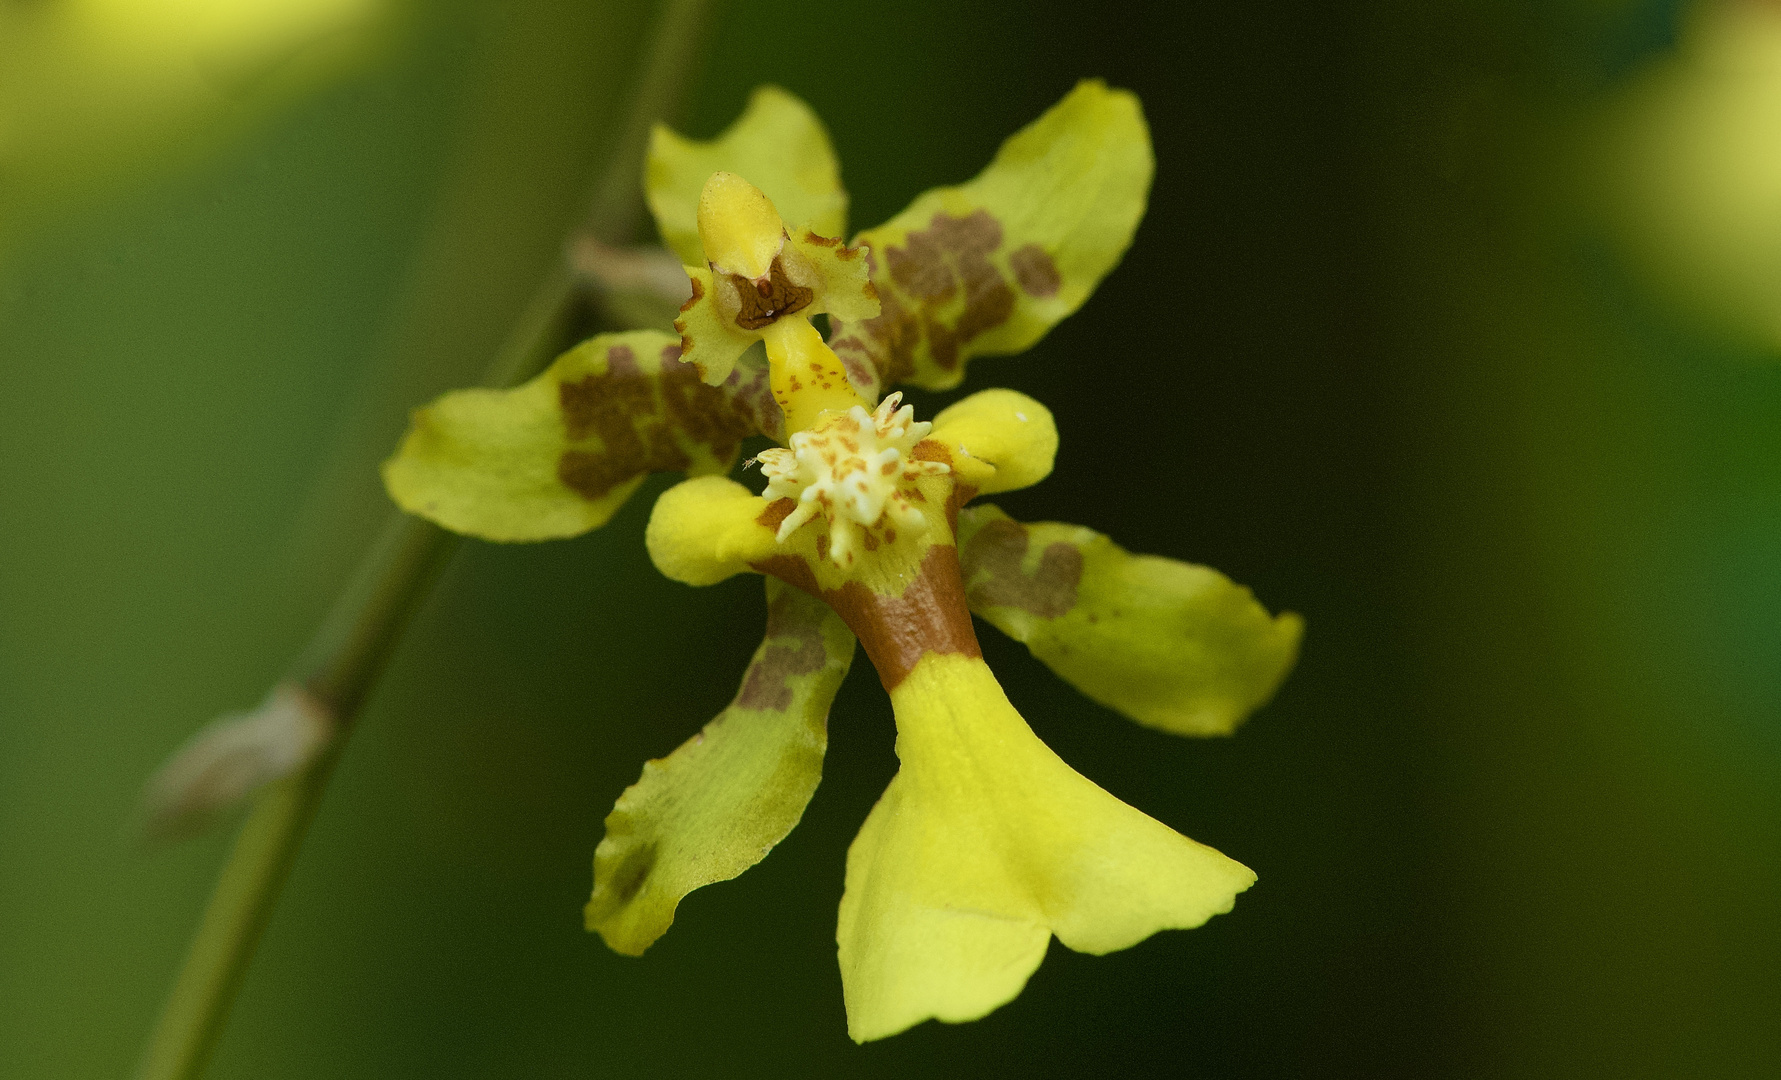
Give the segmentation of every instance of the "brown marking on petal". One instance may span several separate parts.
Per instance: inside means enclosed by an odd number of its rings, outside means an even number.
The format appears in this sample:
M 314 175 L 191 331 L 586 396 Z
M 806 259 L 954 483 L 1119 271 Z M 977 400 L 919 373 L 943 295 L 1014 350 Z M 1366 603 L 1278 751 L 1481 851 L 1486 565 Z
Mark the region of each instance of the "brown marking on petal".
M 792 554 L 777 554 L 749 565 L 758 572 L 773 576 L 813 596 L 829 602 L 804 556 Z
M 793 699 L 793 691 L 788 680 L 793 677 L 810 674 L 823 669 L 827 659 L 820 626 L 798 620 L 792 616 L 792 599 L 783 597 L 769 608 L 766 636 L 768 642 L 758 658 L 750 665 L 735 703 L 744 708 L 782 711 L 789 708 Z
M 944 212 L 937 212 L 925 233 L 944 250 L 961 257 L 972 255 L 987 256 L 1002 244 L 1002 227 L 1000 222 L 985 209 L 979 208 L 963 218 L 955 217 Z
M 943 368 L 951 370 L 957 367 L 959 360 L 959 340 L 957 335 L 942 322 L 930 315 L 924 317 L 922 325 L 931 357 Z
M 813 231 L 807 230 L 804 237 L 805 242 L 825 247 L 838 247 L 841 243 L 840 239 L 821 236 Z
M 948 371 L 958 367 L 961 347 L 977 336 L 1007 321 L 1013 314 L 1016 297 L 988 257 L 1002 244 L 1003 232 L 1000 222 L 981 208 L 962 218 L 937 212 L 926 229 L 908 232 L 903 245 L 886 248 L 887 263 L 892 281 L 927 308 L 919 322 L 933 360 Z M 962 284 L 965 306 L 950 326 L 932 310 L 956 294 Z
M 967 289 L 967 305 L 954 327 L 949 329 L 936 320 L 929 319 L 924 322 L 929 332 L 930 353 L 941 367 L 950 370 L 958 366 L 961 347 L 980 334 L 1007 321 L 1013 312 L 1015 302 L 1012 290 L 998 276 L 986 284 L 980 279 L 975 279 L 970 285 L 984 284 L 981 292 L 973 287 Z
M 1062 283 L 1061 276 L 1050 256 L 1039 245 L 1030 243 L 1014 251 L 1009 257 L 1009 263 L 1022 290 L 1035 297 L 1048 298 L 1056 294 Z
M 790 638 L 798 641 L 813 640 L 820 644 L 822 640 L 820 628 L 800 620 L 797 613 L 795 598 L 782 595 L 769 604 L 764 638 L 769 639 Z
M 634 352 L 627 345 L 616 345 L 609 348 L 606 355 L 607 372 L 615 374 L 627 375 L 639 373 Z
M 878 317 L 865 321 L 864 326 L 880 343 L 880 348 L 875 354 L 882 385 L 888 387 L 906 380 L 916 369 L 916 353 L 922 341 L 921 322 L 890 293 L 881 294 L 881 312 Z
M 755 427 L 750 418 L 723 389 L 705 384 L 695 365 L 679 361 L 679 350 L 671 346 L 663 350 L 659 383 L 663 403 L 669 422 L 687 437 L 711 447 L 714 455 L 721 460 L 729 459 L 736 451 L 742 439 L 753 432 Z
M 794 283 L 787 276 L 780 256 L 775 256 L 766 280 L 751 282 L 739 275 L 730 275 L 741 302 L 741 308 L 735 319 L 738 326 L 750 330 L 759 330 L 771 324 L 780 316 L 801 310 L 809 305 L 814 297 L 814 290 Z
M 784 711 L 792 704 L 793 691 L 787 680 L 791 677 L 810 673 L 822 669 L 826 656 L 820 639 L 805 641 L 795 648 L 776 644 L 766 646 L 759 660 L 750 666 L 736 701 L 737 705 L 744 708 Z
M 628 370 L 589 375 L 577 382 L 559 383 L 559 404 L 569 439 L 578 441 L 596 433 L 606 442 L 608 450 L 619 454 L 629 449 L 633 456 L 642 456 L 642 447 L 629 445 L 638 442 L 630 420 L 633 415 L 655 412 L 652 389 L 647 378 L 640 373 L 633 362 Z
M 874 283 L 873 291 L 880 301 L 880 315 L 858 323 L 856 336 L 849 333 L 856 327 L 830 317 L 834 331 L 831 346 L 851 368 L 868 366 L 878 374 L 877 386 L 888 386 L 904 380 L 915 370 L 915 353 L 921 341 L 921 323 L 900 304 L 893 290 L 879 290 Z M 876 281 L 882 272 L 876 253 L 863 247 L 868 268 L 869 280 Z M 855 378 L 861 386 L 873 386 L 872 379 Z
M 770 530 L 776 532 L 785 519 L 796 509 L 797 501 L 788 497 L 783 497 L 768 504 L 756 519 L 756 523 Z
M 691 295 L 679 309 L 682 316 L 701 301 L 704 295 L 704 285 L 698 277 L 690 277 Z M 673 326 L 681 333 L 680 349 L 683 354 L 694 352 L 694 342 L 686 327 L 686 319 L 677 317 Z
M 918 300 L 930 303 L 942 301 L 951 297 L 957 289 L 957 280 L 944 251 L 927 231 L 918 231 L 907 234 L 904 246 L 891 246 L 886 249 L 887 262 L 893 281 L 906 293 Z
M 871 528 L 867 528 L 862 531 L 862 541 L 864 546 L 868 552 L 874 552 L 879 548 L 881 541 Z
M 1017 607 L 1044 619 L 1058 618 L 1076 606 L 1084 559 L 1078 546 L 1054 541 L 1041 554 L 1039 564 L 1030 576 L 1022 570 L 1031 540 L 1025 527 L 1012 520 L 998 519 L 985 524 L 972 538 L 963 555 L 964 563 L 970 567 L 969 577 L 976 580 L 981 573 L 987 575 L 971 587 L 968 598 L 972 607 Z
M 765 367 L 736 365 L 723 386 L 737 412 L 758 432 L 778 441 L 783 441 L 783 412 L 771 391 L 769 370 Z
M 928 438 L 919 442 L 911 449 L 910 456 L 912 460 L 939 462 L 951 465 L 953 461 L 951 453 L 945 445 L 936 439 Z
M 693 463 L 684 443 L 705 444 L 720 461 L 734 454 L 742 438 L 757 429 L 750 410 L 723 389 L 704 385 L 695 366 L 681 361 L 678 348 L 664 347 L 657 374 L 645 374 L 629 347 L 615 346 L 607 352 L 607 371 L 558 385 L 558 397 L 566 434 L 572 444 L 559 458 L 556 475 L 566 486 L 592 501 L 602 498 L 616 486 L 646 471 L 685 470 Z
M 658 855 L 658 843 L 652 842 L 625 853 L 623 861 L 616 866 L 601 866 L 606 871 L 596 883 L 596 897 L 603 901 L 595 918 L 604 919 L 626 906 L 636 897 L 649 877 Z
M 950 530 L 956 535 L 958 514 L 963 505 L 977 494 L 977 489 L 969 485 L 959 483 L 954 485 L 948 496 L 945 511 Z
M 757 571 L 772 575 L 827 602 L 855 634 L 875 666 L 887 691 L 895 689 L 925 654 L 960 654 L 970 657 L 982 657 L 966 604 L 956 547 L 936 544 L 929 550 L 913 580 L 896 597 L 877 593 L 857 581 L 848 581 L 840 589 L 822 590 L 807 562 L 795 555 L 776 555 L 752 565 Z
M 559 457 L 557 476 L 563 484 L 590 501 L 596 501 L 610 492 L 613 488 L 637 475 L 643 469 L 632 467 L 632 463 L 585 451 L 567 450 Z

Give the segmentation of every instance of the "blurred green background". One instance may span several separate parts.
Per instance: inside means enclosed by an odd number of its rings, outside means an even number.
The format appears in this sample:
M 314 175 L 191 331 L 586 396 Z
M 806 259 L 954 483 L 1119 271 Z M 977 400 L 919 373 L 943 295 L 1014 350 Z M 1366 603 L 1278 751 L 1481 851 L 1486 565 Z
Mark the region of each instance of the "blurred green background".
M 932 1025 L 859 1049 L 846 1040 L 833 936 L 845 847 L 895 767 L 888 702 L 862 662 L 836 702 L 826 777 L 801 827 L 756 870 L 690 896 L 671 932 L 640 962 L 611 954 L 579 925 L 602 818 L 621 789 L 723 705 L 758 638 L 762 601 L 752 578 L 695 592 L 653 573 L 640 534 L 660 477 L 605 529 L 571 543 L 463 546 L 402 647 L 336 777 L 251 971 L 211 1072 L 214 1077 L 1774 1077 L 1781 1059 L 1781 348 L 1719 329 L 1637 274 L 1577 180 L 1578 134 L 1644 72 L 1677 56 L 1687 14 L 1673 1 L 1466 2 L 840 5 L 723 5 L 683 127 L 712 135 L 764 80 L 808 98 L 832 128 L 860 226 L 884 220 L 923 187 L 962 179 L 1083 75 L 1101 75 L 1143 97 L 1160 159 L 1150 213 L 1130 254 L 1087 307 L 1025 357 L 977 362 L 960 393 L 1007 383 L 1051 404 L 1064 440 L 1054 477 L 999 502 L 1018 517 L 1091 523 L 1131 548 L 1209 563 L 1310 622 L 1303 660 L 1279 697 L 1232 740 L 1192 743 L 1141 729 L 1082 699 L 991 629 L 983 644 L 1015 703 L 1064 759 L 1129 802 L 1256 868 L 1261 881 L 1228 916 L 1102 959 L 1054 951 L 1017 1002 L 970 1026 Z M 195 925 L 227 837 L 145 852 L 125 832 L 142 779 L 203 720 L 256 702 L 317 623 L 386 512 L 375 471 L 416 403 L 475 378 L 580 211 L 653 14 L 648 4 L 462 0 L 409 11 L 379 50 L 200 156 L 141 169 L 81 204 L 13 205 L 0 280 L 0 1077 L 125 1076 Z

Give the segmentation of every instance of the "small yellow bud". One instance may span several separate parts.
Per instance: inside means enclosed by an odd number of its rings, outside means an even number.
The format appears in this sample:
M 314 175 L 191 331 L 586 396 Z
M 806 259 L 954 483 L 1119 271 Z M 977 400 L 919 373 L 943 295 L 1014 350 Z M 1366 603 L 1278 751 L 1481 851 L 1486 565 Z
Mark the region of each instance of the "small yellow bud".
M 716 172 L 706 182 L 701 193 L 697 215 L 698 229 L 707 260 L 715 271 L 739 275 L 752 281 L 766 278 L 785 241 L 784 225 L 773 204 L 764 193 L 740 176 L 727 172 Z

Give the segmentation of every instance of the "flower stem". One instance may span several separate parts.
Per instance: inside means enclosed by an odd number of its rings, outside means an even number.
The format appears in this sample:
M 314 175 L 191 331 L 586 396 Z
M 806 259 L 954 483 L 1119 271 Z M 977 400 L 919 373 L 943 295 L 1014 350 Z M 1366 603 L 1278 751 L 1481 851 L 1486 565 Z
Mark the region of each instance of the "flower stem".
M 330 746 L 299 772 L 267 786 L 237 835 L 183 964 L 140 1060 L 135 1080 L 195 1080 L 202 1075 L 255 948 L 351 728 L 405 628 L 455 547 L 457 537 L 426 521 L 394 513 L 330 615 L 292 668 L 291 677 L 333 715 L 337 731 Z M 712 0 L 665 0 L 622 131 L 594 192 L 583 231 L 604 243 L 628 241 L 640 222 L 640 168 L 652 124 L 674 112 L 694 63 Z M 485 374 L 486 385 L 510 386 L 532 375 L 569 343 L 582 297 L 566 265 L 559 261 L 540 285 Z

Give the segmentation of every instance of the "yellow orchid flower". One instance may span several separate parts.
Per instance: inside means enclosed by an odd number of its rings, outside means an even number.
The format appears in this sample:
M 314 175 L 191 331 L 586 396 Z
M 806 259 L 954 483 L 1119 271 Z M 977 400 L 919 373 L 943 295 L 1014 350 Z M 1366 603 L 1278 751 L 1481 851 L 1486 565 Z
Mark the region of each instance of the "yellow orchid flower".
M 1193 927 L 1226 910 L 1255 877 L 1247 868 L 1126 805 L 1065 765 L 1028 729 L 981 658 L 972 613 L 1009 633 L 1085 694 L 1145 724 L 1185 735 L 1227 734 L 1272 694 L 1294 661 L 1303 621 L 1267 613 L 1247 591 L 1207 568 L 1130 553 L 1081 526 L 1020 523 L 972 498 L 1033 485 L 1051 472 L 1058 434 L 1046 407 L 1014 390 L 983 390 L 920 422 L 886 385 L 956 386 L 971 355 L 1021 351 L 1082 303 L 1125 250 L 1145 205 L 1153 160 L 1141 112 L 1133 96 L 1089 80 L 1008 142 L 975 181 L 922 194 L 901 216 L 844 244 L 846 199 L 826 134 L 807 107 L 779 89 L 761 89 L 730 131 L 704 144 L 657 130 L 646 175 L 650 207 L 694 285 L 673 336 L 649 331 L 602 335 L 574 349 L 531 383 L 511 391 L 458 391 L 421 410 L 384 478 L 400 505 L 464 533 L 503 541 L 572 536 L 603 524 L 650 470 L 685 470 L 691 477 L 660 496 L 645 534 L 652 561 L 669 578 L 699 586 L 751 571 L 767 578 L 768 629 L 731 706 L 619 797 L 598 850 L 586 923 L 619 952 L 639 955 L 666 930 L 686 893 L 752 867 L 796 825 L 820 778 L 828 709 L 860 641 L 892 700 L 901 768 L 849 850 L 837 935 L 850 1035 L 865 1042 L 929 1019 L 974 1020 L 1017 996 L 1055 934 L 1067 947 L 1096 954 L 1127 948 L 1160 929 Z M 758 493 L 727 477 L 743 436 L 759 432 L 783 444 L 758 456 L 766 487 Z M 828 342 L 809 319 L 829 314 Z

